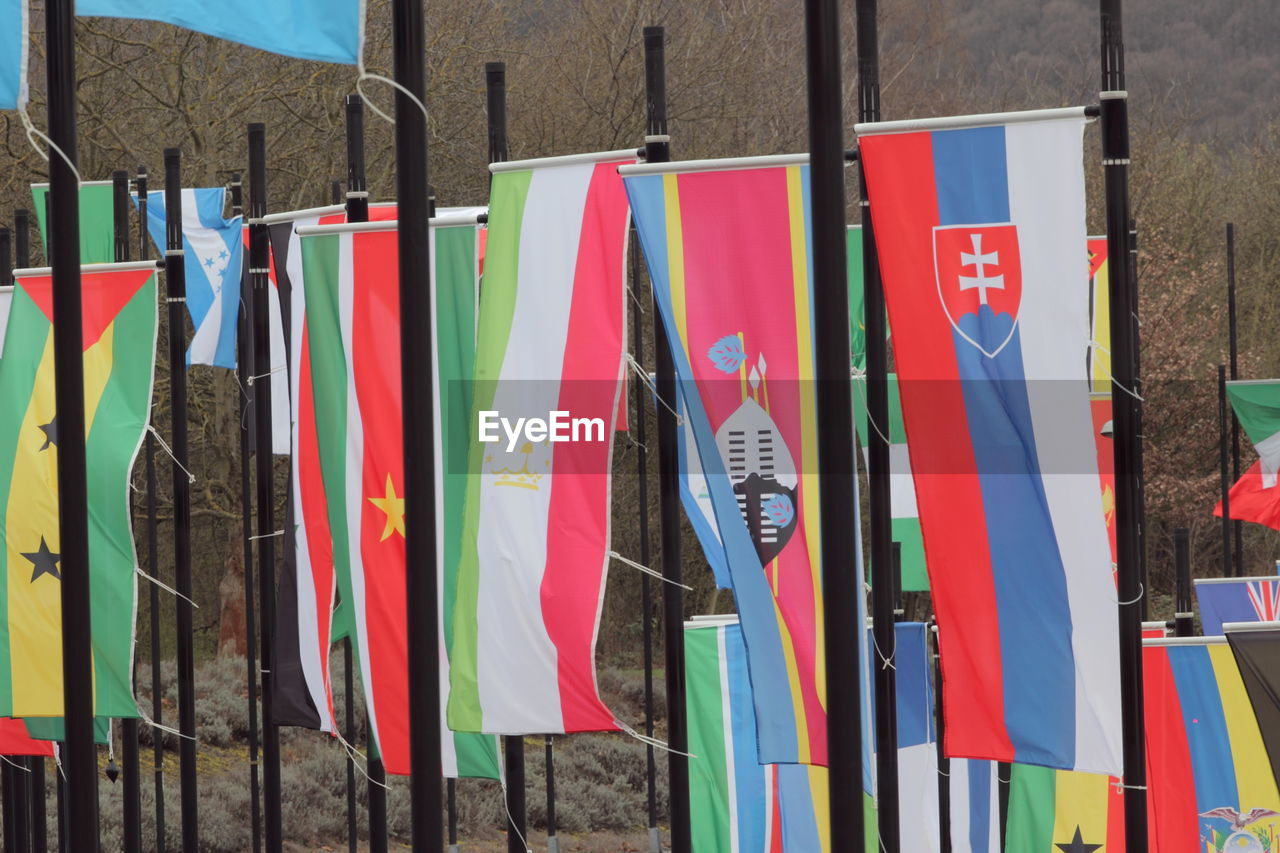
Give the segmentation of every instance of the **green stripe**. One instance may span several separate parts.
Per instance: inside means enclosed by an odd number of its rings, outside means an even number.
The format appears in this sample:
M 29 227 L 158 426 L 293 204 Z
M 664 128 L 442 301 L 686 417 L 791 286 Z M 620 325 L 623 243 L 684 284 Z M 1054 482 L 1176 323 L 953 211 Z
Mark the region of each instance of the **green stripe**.
M 1237 418 L 1252 443 L 1256 446 L 1280 431 L 1280 380 L 1271 382 L 1228 385 L 1227 392 Z
M 80 187 L 79 200 L 79 228 L 82 264 L 115 262 L 113 203 L 113 185 L 90 185 Z M 45 198 L 49 188 L 32 186 L 32 195 L 42 243 L 46 247 L 44 255 L 48 258 L 48 247 Z
M 684 632 L 686 697 L 689 752 L 696 757 L 689 760 L 690 813 L 693 849 L 697 851 L 729 851 L 731 837 L 727 748 L 724 724 L 724 702 L 728 700 L 722 689 L 720 636 L 723 629 L 717 627 L 685 628 Z
M 517 286 L 519 249 L 523 214 L 532 171 L 496 174 L 491 187 L 488 240 L 478 328 L 475 368 L 474 411 L 492 409 L 496 381 L 500 375 L 513 317 Z M 447 711 L 448 726 L 456 731 L 482 731 L 484 723 L 478 688 L 477 621 L 479 568 L 476 538 L 479 531 L 479 474 L 484 448 L 478 441 L 471 443 L 468 460 L 469 480 L 465 504 L 451 642 L 451 685 Z M 468 426 L 475 421 L 475 414 L 470 414 Z
M 862 238 L 860 226 L 849 226 L 846 233 L 847 253 L 847 280 L 849 302 L 852 364 L 861 370 L 865 365 L 865 337 Z
M 1056 810 L 1056 771 L 1050 768 L 1029 765 L 1013 764 L 1011 770 L 1011 776 L 1007 823 L 1006 850 L 1030 853 L 1050 853 L 1055 850 L 1052 837 Z
M 33 392 L 35 379 L 50 329 L 50 323 L 21 286 L 15 288 L 7 328 L 3 354 L 0 358 L 0 542 L 7 541 L 7 511 L 20 429 Z M 0 575 L 0 716 L 11 716 L 13 707 L 8 608 L 8 569 L 6 553 L 0 552 L 0 565 L 5 569 Z
M 442 425 L 442 477 L 444 489 L 444 566 L 442 611 L 446 652 L 450 651 L 467 481 L 466 471 L 472 398 L 471 378 L 475 357 L 477 230 L 475 226 L 435 228 L 435 244 L 432 259 L 436 275 L 436 361 Z M 496 737 L 469 733 L 453 733 L 459 777 L 500 779 Z
M 151 277 L 114 318 L 112 369 L 100 398 L 86 442 L 93 619 L 92 625 L 97 710 L 100 715 L 120 718 L 139 716 L 132 689 L 133 632 L 136 603 L 136 558 L 129 503 L 129 483 L 133 462 L 147 425 L 153 383 L 157 324 L 155 277 Z
M 909 518 L 894 518 L 891 522 L 891 532 L 892 540 L 901 544 L 901 573 L 902 587 L 904 591 L 923 591 L 929 588 L 920 522 L 918 516 Z

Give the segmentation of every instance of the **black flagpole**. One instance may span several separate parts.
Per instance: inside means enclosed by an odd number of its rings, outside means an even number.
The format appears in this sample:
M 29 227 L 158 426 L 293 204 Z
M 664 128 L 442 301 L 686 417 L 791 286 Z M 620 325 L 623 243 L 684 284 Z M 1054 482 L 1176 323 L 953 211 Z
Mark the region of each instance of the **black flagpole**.
M 522 853 L 525 849 L 524 839 L 527 833 L 526 780 L 523 737 L 518 736 L 506 736 L 501 739 L 503 744 L 507 822 L 507 845 L 509 853 Z M 488 139 L 488 155 L 490 163 L 504 162 L 509 158 L 506 115 L 505 63 L 488 61 L 485 66 Z
M 122 817 L 124 850 L 128 853 L 141 853 L 141 819 L 140 764 L 138 732 L 138 720 L 134 718 L 121 719 L 121 730 L 123 750 L 123 813 Z M 126 170 L 113 171 L 114 258 L 117 262 L 128 261 L 130 257 L 129 222 L 129 178 Z
M 437 536 L 434 507 L 435 476 L 433 411 L 434 333 L 429 289 L 421 286 L 422 271 L 430 269 L 424 26 L 422 0 L 392 0 L 395 95 L 395 152 L 399 230 L 398 248 L 401 321 L 402 396 L 405 476 L 406 565 L 414 570 L 406 572 L 412 804 L 411 816 L 413 849 L 418 853 L 439 853 L 442 849 L 442 784 L 437 566 Z
M 252 343 L 255 374 L 253 385 L 255 424 L 255 478 L 257 494 L 257 524 L 262 723 L 263 794 L 265 850 L 269 853 L 280 853 L 282 846 L 279 729 L 273 718 L 274 623 L 275 609 L 274 492 L 272 442 L 272 415 L 269 337 L 269 239 L 267 226 L 261 222 L 266 210 L 265 124 L 252 122 L 248 127 L 249 191 L 248 213 L 250 246 L 249 275 L 252 294 Z
M 945 723 L 942 700 L 942 677 L 937 638 L 936 622 L 931 625 L 933 673 L 934 695 L 934 716 L 936 727 L 935 751 L 938 771 L 937 775 L 940 841 L 939 853 L 952 853 L 951 826 L 951 773 L 950 760 L 946 757 L 943 745 L 945 730 Z
M 240 400 L 239 410 L 240 490 L 244 575 L 243 582 L 245 601 L 245 644 L 249 755 L 250 819 L 252 852 L 257 853 L 262 849 L 261 794 L 259 771 L 260 732 L 259 727 L 257 669 L 254 554 L 253 549 L 253 509 L 250 459 L 255 446 L 253 397 L 250 391 L 249 377 L 254 375 L 251 308 L 252 296 L 247 270 L 247 260 L 242 256 L 242 269 L 237 317 L 237 377 Z M 235 173 L 230 184 L 232 216 L 243 216 L 243 185 L 240 173 Z
M 648 468 L 646 387 L 643 382 L 633 380 L 637 463 L 639 516 L 638 525 L 640 542 L 639 563 L 648 567 L 651 559 L 649 521 Z M 640 573 L 644 690 L 645 735 L 652 739 L 654 734 L 653 713 L 653 613 L 651 583 L 648 575 Z M 639 249 L 633 225 L 629 253 L 632 304 L 632 333 L 635 361 L 645 370 L 643 322 Z M 649 853 L 661 853 L 661 838 L 657 823 L 656 766 L 654 745 L 646 743 L 646 780 Z
M 1233 222 L 1226 225 L 1228 293 L 1229 357 L 1229 378 L 1234 381 L 1239 379 L 1238 364 L 1238 336 L 1235 265 L 1235 239 Z M 1232 482 L 1238 481 L 1240 477 L 1240 438 L 1239 423 L 1232 410 L 1231 425 Z M 1237 520 L 1232 523 L 1233 536 L 1234 565 L 1239 575 L 1244 576 L 1242 531 L 1244 523 Z
M 1189 550 L 1189 528 L 1180 527 L 1174 529 L 1175 577 L 1175 635 L 1181 637 L 1194 636 L 1194 613 L 1192 609 L 1192 585 Z
M 553 738 L 550 734 L 545 739 L 546 806 L 547 846 L 548 853 L 559 853 L 559 844 L 557 834 L 555 803 L 555 784 L 553 746 Z
M 682 586 L 681 517 L 679 494 L 678 424 L 674 413 L 677 405 L 677 387 L 672 346 L 662 322 L 653 322 L 657 398 L 659 494 L 661 561 L 664 584 L 662 589 L 665 668 L 669 752 L 668 756 L 670 839 L 672 853 L 689 853 L 692 849 L 689 792 L 688 735 L 685 682 L 685 657 L 683 639 L 684 606 Z M 644 30 L 647 119 L 644 156 L 649 163 L 670 162 L 665 73 L 665 28 L 647 25 Z
M 68 850 L 96 851 L 98 843 L 97 765 L 93 726 L 94 691 L 91 634 L 92 613 L 89 572 L 87 491 L 81 287 L 76 122 L 73 0 L 51 0 L 46 7 L 46 25 L 51 219 L 49 233 L 58 251 L 51 254 L 54 323 L 55 405 L 60 421 L 57 474 L 59 505 L 64 706 L 66 754 L 63 764 L 67 776 Z
M 158 558 L 157 484 L 155 466 L 155 447 L 153 433 L 148 429 L 145 438 L 145 457 L 148 569 L 154 578 L 160 578 Z M 149 583 L 150 648 L 152 707 L 152 721 L 159 725 L 163 720 L 160 638 L 161 622 L 159 589 L 155 583 Z M 156 733 L 153 737 L 153 797 L 155 805 L 155 848 L 158 853 L 165 852 L 164 755 L 163 737 Z M 146 167 L 140 165 L 137 170 L 136 185 L 139 202 L 140 231 L 139 240 L 139 257 L 145 261 L 150 257 L 148 178 Z
M 7 761 L 0 768 L 0 792 L 3 820 L 3 835 L 4 847 L 6 851 L 16 850 L 15 831 L 15 811 L 16 789 L 19 783 L 15 776 L 15 767 Z M 0 273 L 3 277 L 0 282 L 6 285 L 12 285 L 11 234 L 8 228 L 0 228 Z
M 184 306 L 186 296 L 180 168 L 181 152 L 176 147 L 164 150 L 165 176 L 166 242 L 165 259 L 172 424 L 172 451 L 175 459 L 172 467 L 176 605 L 180 779 L 183 850 L 199 850 L 199 843 L 194 676 L 193 593 L 190 540 L 190 492 L 187 414 L 186 322 Z
M 833 820 L 833 830 L 842 840 L 836 848 L 849 851 L 862 844 L 863 811 L 838 805 L 857 801 L 861 777 L 861 705 L 846 673 L 857 672 L 857 635 L 847 627 L 857 624 L 856 598 L 863 578 L 848 578 L 824 568 L 827 644 L 828 720 L 833 784 L 831 794 Z M 868 419 L 873 423 L 888 424 L 888 365 L 884 299 L 865 180 L 859 165 L 859 184 L 863 249 L 864 310 Z M 889 477 L 889 444 L 879 430 L 868 431 L 871 566 L 873 574 L 873 629 L 877 646 L 892 659 L 894 643 L 891 624 L 879 616 L 892 609 L 892 590 L 888 581 L 891 540 Z M 876 667 L 879 818 L 877 823 L 884 850 L 896 853 L 899 843 L 895 681 L 893 666 Z M 879 55 L 876 0 L 858 0 L 855 7 L 858 67 L 859 122 L 880 121 Z M 837 498 L 823 482 L 822 521 L 824 566 L 855 565 L 853 542 L 845 542 L 846 519 L 857 519 L 851 495 Z M 845 446 L 824 413 L 819 418 L 820 457 L 825 474 L 839 473 L 841 477 L 827 479 L 840 487 L 854 476 L 851 462 L 838 468 L 828 461 L 828 446 L 843 455 Z M 844 285 L 831 288 L 832 301 L 815 313 L 829 327 L 826 336 L 847 335 L 847 307 Z M 843 270 L 831 266 L 845 255 L 836 253 L 837 204 L 843 212 L 843 196 L 829 202 L 826 252 L 833 253 L 825 274 L 843 282 Z M 839 74 L 832 72 L 827 95 L 836 113 L 830 133 L 827 169 L 834 170 L 839 126 Z M 818 364 L 826 367 L 832 390 L 837 389 L 840 369 L 848 373 L 847 340 L 841 349 L 847 363 L 838 366 L 834 345 L 829 355 L 819 354 Z M 832 174 L 824 178 L 813 172 L 816 212 L 817 188 L 838 179 Z M 838 44 L 830 47 L 830 64 L 839 69 Z M 841 400 L 838 415 L 843 419 L 848 400 Z M 827 41 L 836 41 L 838 29 L 829 31 Z M 840 551 L 827 550 L 829 537 Z M 845 305 L 838 317 L 833 315 L 837 305 Z M 830 24 L 835 24 L 835 10 L 829 11 Z
M 1219 435 L 1219 458 L 1222 511 L 1221 525 L 1223 577 L 1231 577 L 1235 574 L 1231 552 L 1232 536 L 1230 510 L 1229 452 L 1230 448 L 1229 431 L 1230 407 L 1227 400 L 1226 389 L 1226 365 L 1219 364 L 1217 370 Z
M 1147 555 L 1146 543 L 1147 529 L 1145 511 L 1145 460 L 1143 419 L 1144 413 L 1142 396 L 1141 345 L 1141 330 L 1137 322 L 1138 258 L 1138 232 L 1136 219 L 1130 218 L 1129 224 L 1128 260 L 1133 304 L 1130 329 L 1132 337 L 1131 346 L 1133 365 L 1134 389 L 1138 399 L 1133 400 L 1135 443 L 1135 469 L 1138 486 L 1135 499 L 1138 507 L 1138 561 L 1140 582 L 1144 590 L 1148 584 Z M 1139 603 L 1139 620 L 1144 621 L 1148 618 L 1149 598 L 1143 594 Z
M 1141 608 L 1136 606 L 1142 596 L 1140 527 L 1143 515 L 1140 487 L 1139 413 L 1134 396 L 1137 378 L 1136 341 L 1138 303 L 1129 263 L 1108 264 L 1112 329 L 1113 414 L 1116 479 L 1117 576 L 1119 601 L 1135 603 L 1119 607 L 1119 626 L 1126 850 L 1130 853 L 1146 853 L 1148 845 L 1141 641 Z M 1102 154 L 1105 177 L 1108 256 L 1119 260 L 1128 257 L 1130 216 L 1128 173 L 1130 153 L 1122 23 L 1122 0 L 1100 0 Z

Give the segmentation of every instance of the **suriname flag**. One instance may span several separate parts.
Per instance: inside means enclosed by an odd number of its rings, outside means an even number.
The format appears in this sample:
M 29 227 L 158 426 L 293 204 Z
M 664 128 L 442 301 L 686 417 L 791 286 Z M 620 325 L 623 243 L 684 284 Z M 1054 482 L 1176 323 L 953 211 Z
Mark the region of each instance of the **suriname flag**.
M 51 277 L 49 269 L 18 270 L 0 365 L 0 539 L 3 543 L 3 580 L 0 584 L 0 717 L 60 717 L 63 712 L 62 673 L 61 581 L 64 573 L 80 567 L 62 565 L 59 530 L 57 470 L 59 438 L 55 401 Z M 153 263 L 84 265 L 82 271 L 84 374 L 92 628 L 96 716 L 138 717 L 131 689 L 137 565 L 127 496 L 131 469 L 149 419 L 157 328 L 157 307 Z

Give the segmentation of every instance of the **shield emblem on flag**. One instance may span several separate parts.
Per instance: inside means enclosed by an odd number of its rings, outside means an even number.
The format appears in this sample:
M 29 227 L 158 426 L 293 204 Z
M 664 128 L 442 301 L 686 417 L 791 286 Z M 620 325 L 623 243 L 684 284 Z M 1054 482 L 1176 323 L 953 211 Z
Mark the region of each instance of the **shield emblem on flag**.
M 1022 276 L 1017 229 L 1012 223 L 942 226 L 934 228 L 934 258 L 938 295 L 952 328 L 968 343 L 990 358 L 995 358 L 1011 340 L 1016 329 L 1022 290 Z

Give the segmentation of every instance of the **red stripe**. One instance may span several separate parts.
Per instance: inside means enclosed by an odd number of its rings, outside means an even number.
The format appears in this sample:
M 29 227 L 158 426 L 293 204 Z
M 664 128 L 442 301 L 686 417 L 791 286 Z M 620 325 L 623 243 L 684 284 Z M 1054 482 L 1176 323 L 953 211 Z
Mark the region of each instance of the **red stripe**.
M 53 743 L 49 741 L 36 740 L 30 737 L 23 721 L 19 719 L 5 718 L 0 718 L 0 755 L 21 756 L 54 756 Z
M 1280 487 L 1264 488 L 1261 481 L 1261 464 L 1259 460 L 1251 466 L 1231 488 L 1229 494 L 1231 518 L 1260 524 L 1276 529 L 1280 529 Z M 1220 517 L 1222 513 L 1221 501 L 1215 506 L 1214 515 Z
M 122 309 L 142 287 L 153 274 L 151 269 L 82 273 L 81 284 L 82 318 L 82 346 L 86 351 L 97 342 Z M 20 278 L 19 284 L 49 321 L 53 323 L 52 276 Z
M 544 626 L 557 651 L 558 681 L 565 732 L 615 730 L 614 717 L 599 698 L 595 680 L 594 648 L 607 558 L 611 445 L 622 350 L 624 255 L 628 208 L 616 163 L 597 165 L 591 178 L 580 236 L 561 378 L 559 408 L 574 417 L 602 418 L 606 426 L 605 441 L 566 442 L 555 446 L 549 505 L 546 564 L 540 594 Z
M 404 538 L 394 531 L 385 541 L 381 538 L 388 517 L 368 499 L 384 497 L 389 476 L 396 495 L 404 497 L 402 434 L 397 232 L 371 232 L 352 235 L 354 289 L 352 335 L 352 359 L 357 399 L 362 423 L 364 457 L 359 495 L 361 524 L 358 533 L 365 585 L 365 613 L 368 653 L 380 751 L 388 774 L 410 773 L 407 680 L 407 648 Z
M 1164 853 L 1200 853 L 1196 798 L 1190 752 L 1177 690 L 1167 652 L 1164 647 L 1146 647 L 1143 652 L 1147 770 L 1148 782 L 1149 830 L 1152 849 Z
M 950 325 L 938 302 L 931 235 L 939 220 L 930 133 L 866 137 L 860 140 L 892 332 L 904 420 L 940 640 L 947 756 L 1009 761 L 1015 757 L 1004 720 L 1003 679 L 998 612 L 983 501 L 971 444 Z

